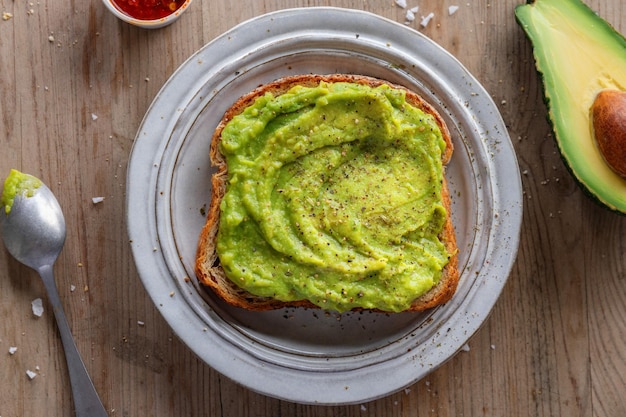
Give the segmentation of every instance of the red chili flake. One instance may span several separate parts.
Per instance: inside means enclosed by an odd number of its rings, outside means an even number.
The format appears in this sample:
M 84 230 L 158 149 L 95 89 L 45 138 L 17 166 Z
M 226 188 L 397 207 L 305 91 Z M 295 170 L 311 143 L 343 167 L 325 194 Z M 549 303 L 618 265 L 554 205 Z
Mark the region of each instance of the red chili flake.
M 137 19 L 144 20 L 151 20 L 163 18 L 171 14 L 181 7 L 185 0 L 114 0 L 117 7 L 126 14 Z

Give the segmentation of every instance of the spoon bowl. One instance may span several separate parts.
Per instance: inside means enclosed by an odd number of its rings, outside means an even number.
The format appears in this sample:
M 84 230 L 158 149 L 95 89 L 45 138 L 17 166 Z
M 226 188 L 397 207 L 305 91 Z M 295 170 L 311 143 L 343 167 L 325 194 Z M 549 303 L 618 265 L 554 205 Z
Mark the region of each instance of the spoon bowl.
M 0 212 L 0 233 L 8 252 L 20 262 L 38 272 L 45 286 L 55 317 L 63 345 L 70 379 L 76 417 L 104 417 L 108 415 L 96 391 L 76 346 L 59 297 L 54 278 L 52 267 L 63 247 L 66 235 L 65 221 L 60 205 L 51 190 L 36 177 L 13 170 L 6 181 L 2 197 L 2 206 Z
M 34 194 L 30 198 L 20 194 L 16 195 L 10 213 L 3 211 L 0 220 L 1 234 L 6 247 L 10 254 L 20 262 L 36 270 L 45 265 L 51 265 L 55 262 L 63 247 L 66 235 L 65 221 L 60 205 L 51 191 L 45 184 L 41 184 Z

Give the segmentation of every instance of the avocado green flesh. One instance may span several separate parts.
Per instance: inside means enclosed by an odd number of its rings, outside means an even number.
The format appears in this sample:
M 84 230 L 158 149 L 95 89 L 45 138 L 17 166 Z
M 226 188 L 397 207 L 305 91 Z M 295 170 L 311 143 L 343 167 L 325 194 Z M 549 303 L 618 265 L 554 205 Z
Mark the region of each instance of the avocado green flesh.
M 566 164 L 577 180 L 597 201 L 611 209 L 626 213 L 626 181 L 613 172 L 604 160 L 597 147 L 593 134 L 590 110 L 597 93 L 604 89 L 626 90 L 626 40 L 605 21 L 579 0 L 537 0 L 533 3 L 518 6 L 515 12 L 517 20 L 532 43 L 537 70 L 541 74 L 549 116 L 560 151 Z
M 374 88 L 353 83 L 323 83 L 316 87 L 297 87 L 277 97 L 267 94 L 230 121 L 222 133 L 221 150 L 228 163 L 228 185 L 222 203 L 217 245 L 218 256 L 228 278 L 251 293 L 284 301 L 307 300 L 325 309 L 343 311 L 359 307 L 395 311 L 407 310 L 413 300 L 431 289 L 438 281 L 450 256 L 439 238 L 446 216 L 442 201 L 442 155 L 446 145 L 433 117 L 407 104 L 403 91 L 384 86 Z
M 19 195 L 26 197 L 32 197 L 36 189 L 37 189 L 43 184 L 39 179 L 31 175 L 22 173 L 12 168 L 8 177 L 6 178 L 0 202 L 4 208 L 7 215 L 10 214 L 15 198 Z

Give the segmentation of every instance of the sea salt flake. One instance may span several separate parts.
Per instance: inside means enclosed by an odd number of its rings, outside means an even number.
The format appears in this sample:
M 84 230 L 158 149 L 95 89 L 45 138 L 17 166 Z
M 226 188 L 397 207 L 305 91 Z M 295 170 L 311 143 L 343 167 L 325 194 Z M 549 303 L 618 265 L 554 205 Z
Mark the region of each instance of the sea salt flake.
M 103 202 L 105 198 L 106 197 L 102 197 L 100 196 L 98 197 L 93 197 L 92 200 L 93 204 L 97 204 Z
M 432 12 L 427 15 L 428 16 L 423 17 L 420 23 L 420 26 L 424 27 L 424 28 L 428 26 L 428 25 L 434 16 L 435 16 L 433 12 Z
M 450 16 L 457 12 L 459 8 L 459 6 L 453 5 L 448 7 L 448 13 Z
M 406 0 L 395 0 L 396 5 L 402 8 L 406 8 L 407 7 L 407 3 Z
M 29 379 L 32 380 L 38 375 L 34 372 L 30 370 L 26 370 L 26 373 Z
M 415 19 L 415 13 L 410 10 L 407 10 L 405 17 L 406 21 L 411 22 L 413 22 Z
M 469 352 L 470 351 L 470 347 L 469 344 L 466 343 L 461 349 L 462 350 L 465 352 Z
M 40 317 L 41 317 L 44 311 L 43 304 L 43 302 L 41 298 L 37 298 L 31 302 L 32 311 L 35 316 Z
M 9 354 L 14 355 L 16 353 L 17 349 L 17 347 L 13 347 L 13 346 L 9 348 Z
M 98 116 L 94 113 L 92 113 L 91 116 L 92 120 L 94 121 L 98 119 Z

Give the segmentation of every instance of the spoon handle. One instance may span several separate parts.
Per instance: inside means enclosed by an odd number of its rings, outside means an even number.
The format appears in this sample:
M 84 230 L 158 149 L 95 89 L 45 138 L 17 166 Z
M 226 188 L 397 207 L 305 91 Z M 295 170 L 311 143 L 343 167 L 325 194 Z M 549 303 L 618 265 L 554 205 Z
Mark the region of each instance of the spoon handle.
M 107 417 L 108 415 L 101 401 L 89 376 L 83 361 L 76 346 L 60 300 L 55 282 L 51 265 L 47 265 L 38 269 L 47 291 L 49 300 L 52 305 L 54 313 L 64 349 L 70 380 L 76 417 Z

